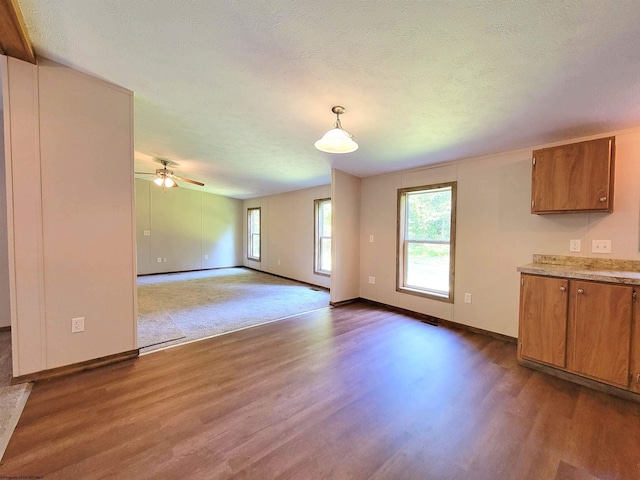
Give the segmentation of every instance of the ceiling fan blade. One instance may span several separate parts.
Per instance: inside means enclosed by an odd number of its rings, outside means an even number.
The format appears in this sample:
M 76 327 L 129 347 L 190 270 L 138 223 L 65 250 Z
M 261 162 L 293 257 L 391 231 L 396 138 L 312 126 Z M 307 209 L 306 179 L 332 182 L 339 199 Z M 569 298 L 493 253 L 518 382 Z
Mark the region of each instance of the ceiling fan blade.
M 156 174 L 154 171 L 153 173 L 149 172 L 134 172 L 134 174 L 139 175 L 156 175 Z
M 176 175 L 172 175 L 172 177 L 178 180 L 201 186 L 204 186 L 204 183 L 182 177 Z

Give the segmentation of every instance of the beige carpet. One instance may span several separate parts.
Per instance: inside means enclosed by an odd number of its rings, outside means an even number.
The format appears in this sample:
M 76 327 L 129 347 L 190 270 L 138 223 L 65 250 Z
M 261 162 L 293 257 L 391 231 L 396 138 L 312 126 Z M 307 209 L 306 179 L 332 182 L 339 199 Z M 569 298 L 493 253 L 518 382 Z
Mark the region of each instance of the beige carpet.
M 10 332 L 0 332 L 0 460 L 1 460 L 29 396 L 31 390 L 32 384 L 28 383 L 11 386 L 11 374 L 12 370 L 11 355 L 11 336 Z
M 227 268 L 212 270 L 138 277 L 138 293 L 139 327 L 138 343 L 143 353 L 173 345 L 253 326 L 301 313 L 329 306 L 329 293 L 325 290 L 260 272 L 243 268 Z M 183 331 L 184 339 L 170 339 Z M 170 340 L 162 341 L 163 337 Z
M 184 333 L 173 321 L 168 314 L 161 313 L 153 313 L 145 315 L 139 315 L 138 322 L 138 347 L 141 348 L 155 346 L 175 340 L 179 340 L 187 337 Z

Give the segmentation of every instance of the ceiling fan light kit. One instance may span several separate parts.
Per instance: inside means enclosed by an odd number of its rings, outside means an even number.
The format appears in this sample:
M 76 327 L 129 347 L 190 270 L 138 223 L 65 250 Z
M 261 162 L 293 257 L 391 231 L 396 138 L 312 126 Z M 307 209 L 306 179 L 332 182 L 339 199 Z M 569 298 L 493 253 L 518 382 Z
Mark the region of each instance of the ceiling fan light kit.
M 173 171 L 166 168 L 170 163 L 168 160 L 160 159 L 155 160 L 162 164 L 164 168 L 156 169 L 155 173 L 147 172 L 134 172 L 135 174 L 142 175 L 155 175 L 156 177 L 153 182 L 164 189 L 178 187 L 177 179 L 178 180 L 182 181 L 200 186 L 204 186 L 204 183 L 182 177 L 175 175 Z
M 345 108 L 341 106 L 333 106 L 332 111 L 336 116 L 336 121 L 334 127 L 326 133 L 323 136 L 320 140 L 316 141 L 314 145 L 318 150 L 329 153 L 349 153 L 358 149 L 358 144 L 353 140 L 353 136 L 341 127 L 340 115 L 345 113 Z
M 158 176 L 154 181 L 155 184 L 166 188 L 171 188 L 176 187 L 178 186 L 176 182 L 171 179 L 170 177 L 164 176 Z

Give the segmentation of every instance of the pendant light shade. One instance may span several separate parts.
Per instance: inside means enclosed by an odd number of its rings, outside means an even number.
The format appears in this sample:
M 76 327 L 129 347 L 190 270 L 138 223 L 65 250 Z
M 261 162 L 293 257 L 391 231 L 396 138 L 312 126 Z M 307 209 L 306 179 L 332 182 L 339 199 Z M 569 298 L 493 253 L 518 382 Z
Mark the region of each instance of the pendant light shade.
M 340 115 L 345 113 L 344 107 L 338 106 L 334 106 L 331 111 L 336 114 L 336 120 L 334 128 L 325 133 L 321 139 L 315 142 L 314 146 L 319 150 L 330 153 L 349 153 L 358 149 L 358 144 L 354 141 L 352 136 L 350 133 L 343 129 L 340 120 Z

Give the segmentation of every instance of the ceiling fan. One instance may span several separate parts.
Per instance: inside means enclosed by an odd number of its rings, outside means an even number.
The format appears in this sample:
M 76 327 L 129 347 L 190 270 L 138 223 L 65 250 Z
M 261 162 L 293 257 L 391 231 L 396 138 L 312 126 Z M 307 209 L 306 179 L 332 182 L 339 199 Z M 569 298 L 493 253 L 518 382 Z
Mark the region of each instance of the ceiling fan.
M 178 180 L 200 186 L 204 186 L 204 183 L 182 177 L 174 174 L 172 170 L 166 168 L 173 163 L 165 159 L 156 159 L 156 161 L 162 164 L 164 168 L 156 169 L 155 173 L 147 172 L 134 172 L 135 174 L 142 175 L 155 175 L 156 177 L 153 181 L 159 186 L 166 188 L 178 187 L 177 179 Z

